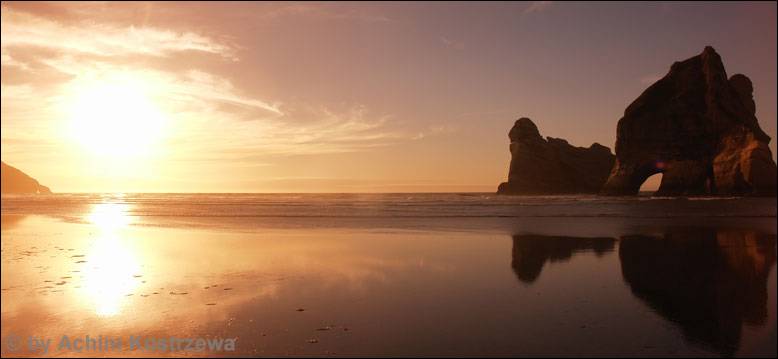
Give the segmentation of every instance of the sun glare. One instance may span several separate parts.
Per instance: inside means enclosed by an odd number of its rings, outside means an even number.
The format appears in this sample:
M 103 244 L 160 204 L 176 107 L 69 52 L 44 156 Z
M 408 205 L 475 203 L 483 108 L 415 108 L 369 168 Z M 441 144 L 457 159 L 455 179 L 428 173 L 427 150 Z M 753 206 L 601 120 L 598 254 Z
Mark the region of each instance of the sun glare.
M 92 244 L 92 249 L 85 259 L 84 276 L 85 282 L 84 293 L 87 299 L 92 303 L 97 314 L 101 316 L 112 316 L 118 314 L 125 299 L 139 285 L 138 278 L 134 277 L 141 269 L 135 254 L 128 246 L 120 232 L 130 223 L 130 217 L 127 213 L 128 206 L 124 204 L 110 203 L 100 203 L 94 207 L 88 218 L 98 231 L 98 239 Z
M 74 87 L 69 102 L 69 123 L 70 137 L 90 154 L 110 158 L 133 158 L 151 154 L 161 137 L 165 122 L 164 114 L 149 97 L 148 90 L 142 81 L 122 76 L 117 76 L 113 78 L 92 80 L 80 83 Z

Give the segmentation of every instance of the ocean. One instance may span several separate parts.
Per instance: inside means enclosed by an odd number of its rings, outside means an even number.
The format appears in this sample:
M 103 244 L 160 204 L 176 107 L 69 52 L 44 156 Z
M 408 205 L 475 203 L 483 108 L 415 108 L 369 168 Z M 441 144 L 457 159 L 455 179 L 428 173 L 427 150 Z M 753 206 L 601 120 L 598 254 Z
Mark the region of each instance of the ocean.
M 43 195 L 4 195 L 2 201 L 2 213 L 8 215 L 43 215 L 81 223 L 94 205 L 105 203 L 121 205 L 125 214 L 136 219 L 143 224 L 174 225 L 179 222 L 195 225 L 264 226 L 282 219 L 295 225 L 329 225 L 354 219 L 371 219 L 374 226 L 392 225 L 394 220 L 415 219 L 429 224 L 452 218 L 458 223 L 480 219 L 506 219 L 496 221 L 509 224 L 517 219 L 538 218 L 604 218 L 610 221 L 627 223 L 632 219 L 678 220 L 720 218 L 776 218 L 776 204 L 773 198 L 703 197 L 678 198 L 645 196 L 633 197 L 609 197 L 589 195 L 575 196 L 500 196 L 490 193 L 399 193 L 377 194 L 140 194 L 65 194 Z

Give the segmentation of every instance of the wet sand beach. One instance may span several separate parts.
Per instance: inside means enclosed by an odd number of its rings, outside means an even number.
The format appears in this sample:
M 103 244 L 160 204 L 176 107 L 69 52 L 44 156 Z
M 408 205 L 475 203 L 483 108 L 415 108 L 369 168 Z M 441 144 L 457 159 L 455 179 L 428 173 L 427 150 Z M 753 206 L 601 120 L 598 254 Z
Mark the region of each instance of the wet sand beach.
M 73 198 L 54 197 L 48 200 L 4 196 L 2 223 L 2 356 L 102 356 L 397 355 L 542 355 L 617 355 L 776 356 L 776 237 L 774 201 L 757 199 L 710 200 L 703 208 L 722 213 L 715 206 L 751 208 L 744 216 L 713 216 L 694 208 L 690 201 L 598 202 L 592 199 L 493 199 L 487 195 L 456 201 L 446 195 L 420 195 L 400 201 L 384 196 L 302 196 L 294 201 L 286 197 L 178 198 L 98 195 Z M 211 203 L 212 215 L 193 215 L 205 203 Z M 685 210 L 686 216 L 662 217 L 662 206 L 668 212 Z M 77 349 L 71 344 L 82 338 L 96 345 Z M 280 215 L 297 204 L 299 216 Z M 594 216 L 569 215 L 594 209 Z M 50 340 L 48 350 L 35 343 Z M 613 214 L 643 212 L 647 216 Z M 227 340 L 234 340 L 232 350 L 226 348 Z M 198 350 L 198 338 L 207 343 Z

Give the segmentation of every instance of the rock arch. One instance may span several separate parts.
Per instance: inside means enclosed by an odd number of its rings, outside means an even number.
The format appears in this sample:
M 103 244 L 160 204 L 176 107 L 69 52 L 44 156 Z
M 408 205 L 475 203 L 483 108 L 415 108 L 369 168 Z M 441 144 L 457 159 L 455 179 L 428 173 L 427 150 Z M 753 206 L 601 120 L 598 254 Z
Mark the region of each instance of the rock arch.
M 617 127 L 616 162 L 601 193 L 612 195 L 636 195 L 641 184 L 651 175 L 662 171 L 663 178 L 657 195 L 776 195 L 776 166 L 768 146 L 770 139 L 761 129 L 756 118 L 751 81 L 744 75 L 735 75 L 728 79 L 721 58 L 712 47 L 706 47 L 700 55 L 673 64 L 668 74 L 645 90 L 626 110 Z

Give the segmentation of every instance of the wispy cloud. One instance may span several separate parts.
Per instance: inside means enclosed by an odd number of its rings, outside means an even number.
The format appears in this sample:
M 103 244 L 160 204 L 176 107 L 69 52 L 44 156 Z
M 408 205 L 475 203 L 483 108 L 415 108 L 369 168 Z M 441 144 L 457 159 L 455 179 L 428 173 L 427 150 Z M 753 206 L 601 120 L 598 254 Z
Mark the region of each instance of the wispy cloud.
M 464 50 L 465 46 L 464 42 L 462 41 L 457 41 L 447 37 L 441 35 L 440 40 L 446 47 L 451 48 L 457 50 Z
M 448 134 L 454 133 L 459 131 L 459 127 L 454 125 L 446 124 L 438 124 L 434 125 L 431 125 L 427 127 L 426 131 L 418 132 L 413 138 L 418 140 L 433 136 Z
M 2 66 L 15 67 L 21 70 L 25 71 L 29 71 L 30 69 L 29 65 L 14 58 L 6 51 L 3 51 L 0 58 L 0 63 Z
M 189 70 L 183 77 L 183 81 L 173 81 L 172 91 L 177 94 L 190 96 L 189 100 L 196 101 L 203 101 L 201 100 L 229 105 L 239 106 L 245 108 L 263 110 L 275 115 L 284 115 L 279 108 L 279 104 L 273 104 L 245 95 L 241 95 L 231 82 L 223 78 L 202 71 L 194 70 Z
M 214 54 L 233 60 L 237 60 L 231 48 L 208 37 L 192 32 L 180 32 L 150 27 L 120 27 L 108 24 L 94 23 L 76 26 L 70 26 L 22 12 L 3 7 L 3 22 L 14 24 L 2 27 L 2 48 L 23 47 L 35 47 L 73 54 L 79 53 L 100 56 L 122 56 L 136 54 L 154 56 L 169 56 L 173 53 L 187 51 L 195 51 Z M 3 64 L 8 64 L 9 58 L 3 57 Z
M 79 53 L 101 56 L 121 56 L 135 54 L 154 56 L 169 56 L 173 53 L 187 51 L 195 51 L 219 55 L 232 60 L 238 60 L 232 48 L 203 35 L 193 32 L 179 32 L 151 27 L 137 27 L 133 26 L 123 27 L 100 23 L 87 23 L 76 26 L 61 23 L 3 6 L 2 15 L 2 22 L 7 25 L 2 27 L 2 38 L 1 42 L 3 50 L 15 47 L 33 47 L 53 50 L 70 54 Z M 6 55 L 2 62 L 7 65 L 12 59 Z
M 257 16 L 262 19 L 276 19 L 291 16 L 309 16 L 321 18 L 348 20 L 354 20 L 371 23 L 383 23 L 392 21 L 392 19 L 383 15 L 371 13 L 362 8 L 348 8 L 340 7 L 336 5 L 330 6 L 323 4 L 315 4 L 296 3 L 292 4 L 285 4 L 259 13 Z
M 522 11 L 522 15 L 527 15 L 529 14 L 541 12 L 547 9 L 552 5 L 553 1 L 533 1 Z
M 232 130 L 237 135 L 217 146 L 221 149 L 223 156 L 238 158 L 247 156 L 261 158 L 276 156 L 328 154 L 360 151 L 389 145 L 414 138 L 413 134 L 403 131 L 390 130 L 388 124 L 393 120 L 389 115 L 374 115 L 363 105 L 354 105 L 346 109 L 337 111 L 325 107 L 309 106 L 299 106 L 295 109 L 286 109 L 282 106 L 283 115 L 272 120 L 245 121 L 233 124 Z M 189 136 L 190 140 L 197 141 L 199 136 L 208 136 L 209 132 L 205 127 L 199 135 Z

